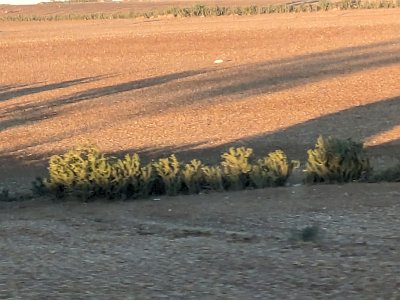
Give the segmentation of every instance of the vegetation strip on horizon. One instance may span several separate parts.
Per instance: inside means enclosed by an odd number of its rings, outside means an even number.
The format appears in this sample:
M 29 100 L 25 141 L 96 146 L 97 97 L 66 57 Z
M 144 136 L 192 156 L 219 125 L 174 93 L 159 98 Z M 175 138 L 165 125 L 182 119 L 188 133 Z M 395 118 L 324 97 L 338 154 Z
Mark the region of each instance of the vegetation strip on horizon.
M 248 15 L 258 15 L 278 13 L 289 13 L 312 12 L 333 10 L 366 9 L 393 8 L 400 8 L 400 0 L 375 0 L 371 1 L 351 0 L 344 0 L 337 2 L 332 2 L 329 0 L 320 0 L 317 2 L 305 2 L 286 4 L 272 4 L 264 6 L 251 5 L 247 6 L 238 6 L 234 7 L 226 6 L 210 6 L 199 4 L 189 7 L 174 7 L 157 10 L 157 9 L 141 12 L 130 11 L 126 12 L 102 13 L 102 12 L 83 14 L 75 14 L 35 15 L 26 15 L 24 14 L 1 16 L 0 21 L 51 21 L 74 20 L 88 20 L 111 19 L 134 19 L 139 17 L 150 18 L 161 16 L 188 17 L 199 17 L 220 16 L 235 15 L 239 16 Z

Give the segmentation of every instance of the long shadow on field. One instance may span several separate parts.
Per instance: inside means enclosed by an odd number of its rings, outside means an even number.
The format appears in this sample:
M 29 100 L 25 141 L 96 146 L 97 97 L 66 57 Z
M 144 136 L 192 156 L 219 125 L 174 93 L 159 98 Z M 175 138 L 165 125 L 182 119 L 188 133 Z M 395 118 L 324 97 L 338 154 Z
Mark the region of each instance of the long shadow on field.
M 59 108 L 69 104 L 76 103 L 82 101 L 135 90 L 163 84 L 178 79 L 205 73 L 206 69 L 180 72 L 171 74 L 143 79 L 110 86 L 90 89 L 86 91 L 75 93 L 71 95 L 60 97 L 56 99 L 48 101 L 44 103 L 30 103 L 19 105 L 15 105 L 5 110 L 4 117 L 13 114 L 17 116 L 7 120 L 0 122 L 0 131 L 15 126 L 17 126 L 55 116 L 58 113 L 49 111 L 52 108 Z M 37 87 L 14 91 L 8 91 L 0 94 L 0 101 L 12 97 L 16 97 L 36 92 L 36 93 L 47 90 L 67 87 L 74 84 L 83 83 L 80 79 L 51 85 Z
M 366 70 L 379 68 L 394 65 L 400 65 L 400 38 L 387 41 L 352 47 L 348 47 L 260 63 L 235 66 L 221 69 L 215 68 L 203 69 L 180 72 L 91 89 L 47 101 L 46 105 L 31 103 L 22 106 L 10 108 L 9 113 L 17 113 L 16 120 L 0 124 L 0 128 L 4 129 L 15 124 L 21 124 L 34 121 L 50 108 L 61 108 L 66 105 L 88 100 L 95 100 L 99 98 L 151 87 L 155 93 L 161 96 L 165 95 L 162 101 L 143 101 L 135 94 L 132 99 L 140 102 L 140 106 L 130 118 L 137 116 L 152 115 L 170 109 L 172 110 L 182 106 L 195 104 L 203 102 L 221 102 L 238 100 L 253 95 L 268 94 L 303 85 Z M 8 96 L 0 94 L 0 100 Z M 183 78 L 177 85 L 174 81 Z M 33 91 L 25 88 L 25 93 Z M 58 114 L 54 113 L 46 117 L 51 117 Z M 23 89 L 20 93 L 24 93 Z
M 4 92 L 9 91 L 12 89 L 21 88 L 26 86 L 28 85 L 0 85 L 0 94 Z
M 124 83 L 103 87 L 98 88 L 90 89 L 86 91 L 73 94 L 68 96 L 62 97 L 51 102 L 50 105 L 63 105 L 71 103 L 74 103 L 86 100 L 94 99 L 115 94 L 136 90 L 160 85 L 176 80 L 197 75 L 205 73 L 209 70 L 207 69 L 201 69 L 197 70 L 193 70 L 180 72 L 159 76 L 152 77 L 144 79 L 131 81 Z
M 0 122 L 0 131 L 4 130 L 10 127 L 20 125 L 45 119 L 54 115 L 54 113 L 48 111 L 47 103 L 37 102 L 38 103 L 18 104 L 11 105 L 7 108 L 4 108 L 1 113 L 1 117 L 7 117 L 11 114 L 21 112 L 21 116 L 12 117 Z M 0 102 L 24 96 L 60 89 L 91 82 L 99 80 L 108 76 L 95 76 L 93 77 L 87 77 L 55 83 L 49 84 L 44 84 L 36 86 L 22 85 L 10 85 L 0 86 Z M 30 110 L 33 106 L 38 112 L 37 114 Z
M 104 76 L 97 76 L 93 77 L 88 77 L 71 80 L 60 82 L 59 83 L 45 84 L 37 86 L 6 86 L 0 87 L 0 102 L 19 97 L 38 93 L 46 91 L 49 91 L 68 87 L 80 84 L 87 83 L 98 80 L 104 78 Z
M 184 159 L 187 160 L 198 157 L 206 158 L 207 161 L 214 162 L 219 159 L 220 154 L 232 146 L 244 146 L 254 148 L 256 155 L 263 155 L 268 152 L 278 149 L 282 149 L 292 157 L 300 159 L 304 159 L 306 155 L 306 150 L 314 145 L 316 140 L 319 135 L 332 136 L 342 138 L 352 138 L 356 140 L 366 140 L 400 125 L 400 96 L 396 97 L 385 99 L 369 104 L 355 107 L 320 117 L 274 132 L 268 132 L 258 135 L 247 137 L 214 147 L 210 147 L 199 149 L 193 149 L 199 146 L 198 144 L 188 145 L 182 145 L 178 147 L 173 147 L 154 149 L 131 149 L 125 152 L 136 152 L 144 154 L 145 157 L 157 157 L 177 153 Z M 374 146 L 369 149 L 372 154 L 394 156 L 400 158 L 400 139 L 396 136 L 394 141 L 387 143 Z M 208 143 L 204 141 L 202 146 Z
M 194 90 L 192 92 L 168 99 L 158 106 L 146 110 L 146 114 L 154 114 L 161 110 L 173 110 L 181 106 L 204 101 L 229 102 L 242 99 L 253 95 L 268 94 L 332 78 L 343 76 L 362 71 L 396 65 L 400 66 L 400 38 L 383 42 L 354 47 L 350 47 L 310 54 L 296 56 L 292 58 L 234 67 L 215 72 L 207 76 L 201 76 L 180 85 L 180 89 Z

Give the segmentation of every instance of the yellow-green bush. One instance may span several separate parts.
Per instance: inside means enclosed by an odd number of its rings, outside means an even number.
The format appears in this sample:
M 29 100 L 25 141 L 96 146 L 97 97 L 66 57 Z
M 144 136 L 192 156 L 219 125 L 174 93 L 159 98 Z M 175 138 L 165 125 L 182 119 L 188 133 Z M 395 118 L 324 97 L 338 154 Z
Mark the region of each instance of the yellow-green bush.
M 240 190 L 248 186 L 249 184 L 248 180 L 249 174 L 252 168 L 249 159 L 253 152 L 253 150 L 249 148 L 242 147 L 238 148 L 231 147 L 228 152 L 223 153 L 221 156 L 222 160 L 221 164 L 223 173 L 224 183 L 226 189 Z
M 218 165 L 216 166 L 203 166 L 202 169 L 201 168 L 204 178 L 204 184 L 202 187 L 203 189 L 208 190 L 218 191 L 222 191 L 224 190 L 223 179 L 223 173 L 220 166 Z
M 71 192 L 84 195 L 82 196 L 89 198 L 96 195 L 104 195 L 108 193 L 113 180 L 112 176 L 113 170 L 107 158 L 94 147 L 79 147 L 69 151 L 63 155 L 55 155 L 50 158 L 49 167 L 49 178 L 44 180 L 44 186 L 49 189 L 58 191 L 60 195 L 64 192 L 68 193 Z
M 120 198 L 132 198 L 145 197 L 149 195 L 175 195 L 181 193 L 198 193 L 204 190 L 220 191 L 283 185 L 295 166 L 293 162 L 289 163 L 283 151 L 276 151 L 252 164 L 251 159 L 253 150 L 249 148 L 230 148 L 228 152 L 222 154 L 220 165 L 205 166 L 200 160 L 193 159 L 190 163 L 183 164 L 173 155 L 153 161 L 143 167 L 139 155 L 135 154 L 131 155 L 127 154 L 123 159 L 105 156 L 95 146 L 77 147 L 61 155 L 55 155 L 50 158 L 48 170 L 49 174 L 48 178 L 36 180 L 34 187 L 37 192 L 44 193 L 53 192 L 58 198 L 67 195 L 73 195 L 88 199 L 95 197 Z
M 181 167 L 179 162 L 175 155 L 171 155 L 171 156 L 167 158 L 163 158 L 153 163 L 157 176 L 159 185 L 158 186 L 159 190 L 155 193 L 160 194 L 175 195 L 179 193 L 182 187 L 181 184 L 181 177 L 180 175 Z
M 300 164 L 298 161 L 293 161 L 289 162 L 285 153 L 281 150 L 277 150 L 270 153 L 262 159 L 259 159 L 256 163 L 252 165 L 252 169 L 250 173 L 249 172 L 250 179 L 255 188 L 261 188 L 273 186 L 282 186 L 284 185 L 294 169 L 298 168 Z
M 286 155 L 281 149 L 270 153 L 262 159 L 258 159 L 253 164 L 252 159 L 253 150 L 250 148 L 239 147 L 241 148 L 230 148 L 228 152 L 224 153 L 222 156 L 223 161 L 221 162 L 223 179 L 225 189 L 230 189 L 237 190 L 250 187 L 255 188 L 260 188 L 276 186 L 281 186 L 285 184 L 292 171 L 299 166 L 299 162 L 295 161 L 289 162 Z
M 141 167 L 140 157 L 136 154 L 132 155 L 126 155 L 124 159 L 118 159 L 111 157 L 107 157 L 99 151 L 96 147 L 90 146 L 85 146 L 72 149 L 63 155 L 55 155 L 50 158 L 48 170 L 49 170 L 49 177 L 44 179 L 38 179 L 34 184 L 35 190 L 41 193 L 48 191 L 52 191 L 59 197 L 70 194 L 88 199 L 99 196 L 101 197 L 116 198 L 125 197 L 134 198 L 148 195 L 153 178 L 153 172 L 152 167 L 147 166 Z
M 203 174 L 202 168 L 204 167 L 201 161 L 196 159 L 193 159 L 190 163 L 186 164 L 181 170 L 181 178 L 183 186 L 183 190 L 184 189 L 190 194 L 195 194 L 200 192 L 204 183 Z
M 370 163 L 362 144 L 352 141 L 351 139 L 343 140 L 330 137 L 326 138 L 321 135 L 318 139 L 314 149 L 308 150 L 308 159 L 306 165 L 306 177 L 305 181 L 308 183 L 341 183 L 353 181 L 361 179 L 363 176 L 367 176 L 371 170 Z
M 129 198 L 133 197 L 134 198 L 142 196 L 147 196 L 151 191 L 151 186 L 154 180 L 154 173 L 151 164 L 142 167 L 140 159 L 138 154 L 133 154 L 131 157 L 128 153 L 123 160 L 118 159 L 115 163 L 112 164 L 112 185 L 116 194 L 121 195 L 125 195 Z

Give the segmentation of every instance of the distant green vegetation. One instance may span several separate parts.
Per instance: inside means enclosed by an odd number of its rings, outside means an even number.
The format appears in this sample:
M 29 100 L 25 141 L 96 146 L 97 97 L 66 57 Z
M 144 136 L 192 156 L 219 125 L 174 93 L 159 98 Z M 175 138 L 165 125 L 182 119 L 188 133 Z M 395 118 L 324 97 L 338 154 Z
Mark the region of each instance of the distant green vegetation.
M 311 12 L 334 10 L 365 9 L 396 8 L 400 8 L 400 0 L 380 0 L 376 1 L 346 0 L 332 2 L 329 0 L 319 0 L 319 2 L 301 2 L 290 4 L 272 4 L 264 6 L 258 6 L 254 5 L 230 7 L 231 6 L 207 6 L 200 3 L 190 7 L 172 7 L 164 9 L 157 9 L 141 12 L 137 12 L 133 11 L 127 12 L 103 13 L 73 14 L 45 15 L 30 15 L 20 14 L 4 15 L 0 17 L 0 21 L 50 21 L 73 20 L 89 20 L 112 19 L 132 19 L 140 17 L 151 18 L 167 15 L 177 17 L 199 17 L 220 16 L 235 15 L 239 16 L 248 15 L 257 15 L 279 13 L 288 13 Z

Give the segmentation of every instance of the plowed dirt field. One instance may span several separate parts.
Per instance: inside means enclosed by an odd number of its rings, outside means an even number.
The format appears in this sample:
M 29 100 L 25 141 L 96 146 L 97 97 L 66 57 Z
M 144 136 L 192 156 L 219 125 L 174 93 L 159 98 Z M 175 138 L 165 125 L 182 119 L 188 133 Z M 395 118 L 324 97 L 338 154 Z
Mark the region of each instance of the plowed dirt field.
M 17 166 L 22 166 L 31 178 L 30 170 L 41 171 L 49 155 L 62 152 L 79 143 L 92 142 L 108 153 L 139 151 L 149 154 L 179 152 L 181 157 L 206 156 L 205 160 L 218 159 L 218 154 L 232 144 L 254 147 L 259 154 L 281 147 L 293 158 L 302 159 L 319 134 L 364 140 L 373 155 L 395 157 L 399 155 L 400 67 L 400 10 L 359 11 L 302 14 L 288 14 L 263 16 L 172 19 L 5 23 L 1 23 L 0 34 L 1 69 L 0 74 L 0 156 L 7 171 L 1 174 L 2 179 L 11 178 L 14 172 L 20 173 Z M 218 59 L 224 60 L 219 65 L 213 62 Z

